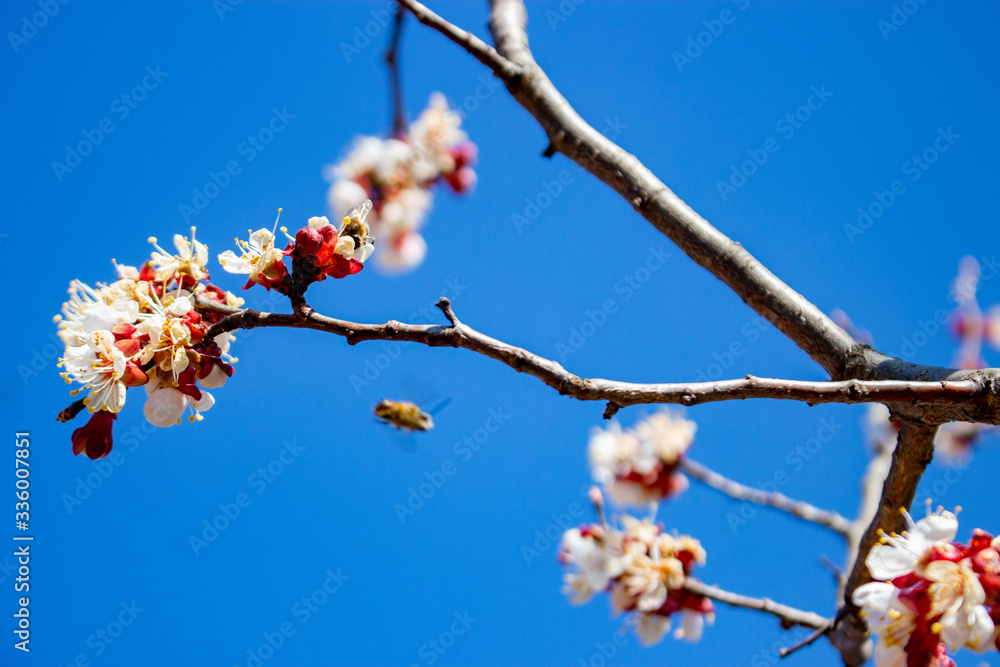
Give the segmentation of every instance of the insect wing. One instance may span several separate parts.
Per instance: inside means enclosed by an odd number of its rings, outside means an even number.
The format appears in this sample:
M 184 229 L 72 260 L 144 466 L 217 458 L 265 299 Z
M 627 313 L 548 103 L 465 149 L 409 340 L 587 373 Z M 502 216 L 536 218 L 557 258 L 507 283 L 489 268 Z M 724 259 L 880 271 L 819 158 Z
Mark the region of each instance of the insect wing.
M 373 204 L 371 200 L 366 199 L 355 206 L 344 216 L 348 219 L 353 223 L 360 224 L 364 222 L 373 207 Z

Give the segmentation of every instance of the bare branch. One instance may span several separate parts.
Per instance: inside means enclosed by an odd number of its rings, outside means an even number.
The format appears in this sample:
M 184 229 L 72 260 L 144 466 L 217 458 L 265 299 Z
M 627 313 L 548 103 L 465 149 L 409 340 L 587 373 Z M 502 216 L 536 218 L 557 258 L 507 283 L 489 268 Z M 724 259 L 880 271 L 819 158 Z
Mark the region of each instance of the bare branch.
M 803 501 L 794 500 L 778 492 L 767 492 L 738 483 L 690 459 L 685 458 L 681 460 L 680 469 L 695 478 L 709 486 L 735 499 L 748 501 L 756 504 L 768 506 L 781 510 L 799 518 L 829 528 L 847 538 L 851 522 L 835 511 L 823 510 Z
M 800 626 L 814 628 L 827 628 L 832 623 L 831 619 L 823 617 L 815 613 L 799 610 L 773 601 L 767 598 L 754 598 L 726 591 L 690 578 L 683 583 L 684 590 L 725 603 L 731 606 L 757 610 L 777 616 L 781 621 L 784 627 Z
M 881 530 L 889 533 L 902 531 L 907 527 L 901 510 L 910 507 L 914 499 L 916 489 L 926 467 L 933 458 L 935 435 L 938 427 L 904 421 L 901 426 L 888 474 L 882 487 L 882 491 L 874 517 L 862 535 L 843 595 L 845 605 L 830 640 L 841 651 L 845 664 L 862 664 L 858 660 L 865 655 L 864 645 L 868 642 L 858 630 L 864 626 L 852 601 L 852 594 L 858 587 L 872 580 L 865 562 L 868 553 L 878 540 Z
M 938 427 L 903 422 L 898 436 L 896 448 L 893 452 L 889 471 L 884 483 L 875 517 L 864 532 L 859 547 L 859 556 L 852 569 L 845 592 L 845 602 L 850 602 L 850 596 L 857 587 L 872 580 L 863 560 L 878 539 L 880 529 L 886 532 L 900 532 L 907 527 L 901 511 L 910 507 L 914 499 L 917 485 L 926 467 L 933 458 L 935 435 Z
M 749 253 L 691 209 L 637 159 L 593 128 L 574 110 L 535 61 L 528 44 L 526 11 L 522 0 L 491 0 L 490 30 L 499 56 L 519 72 L 516 78 L 502 78 L 512 96 L 538 121 L 549 139 L 544 155 L 561 152 L 620 194 L 636 211 L 679 246 L 686 254 L 734 290 L 752 308 L 778 328 L 826 370 L 834 380 L 914 382 L 895 398 L 883 395 L 893 415 L 904 423 L 874 517 L 864 531 L 853 528 L 847 539 L 858 548 L 843 594 L 848 606 L 830 637 L 848 665 L 864 662 L 864 624 L 849 607 L 852 591 L 869 577 L 863 563 L 880 527 L 890 531 L 902 527 L 898 510 L 909 504 L 932 452 L 936 425 L 955 420 L 996 424 L 1000 418 L 1000 369 L 960 370 L 924 366 L 889 357 L 858 342 L 800 294 L 780 280 Z M 685 404 L 714 400 L 730 391 L 728 398 L 750 396 L 764 388 L 716 383 L 704 388 Z M 584 380 L 583 390 L 558 371 L 552 379 L 570 383 L 557 385 L 538 375 L 564 392 L 588 400 L 608 381 Z M 918 399 L 919 392 L 937 393 L 932 384 L 961 391 L 969 391 L 968 380 L 977 388 L 958 401 Z M 640 392 L 609 399 L 605 415 L 611 416 L 621 407 L 653 398 Z M 435 16 L 434 27 L 452 38 L 465 33 Z M 497 72 L 496 62 L 482 56 L 483 45 L 469 51 Z M 869 470 L 869 483 L 877 487 L 876 463 Z M 666 388 L 662 385 L 634 385 L 653 392 Z M 530 356 L 519 361 L 528 368 L 514 367 L 532 373 Z M 858 517 L 865 517 L 871 506 L 863 501 Z M 794 391 L 811 389 L 784 384 Z M 823 389 L 837 392 L 832 383 Z M 672 402 L 663 395 L 656 401 Z M 745 378 L 750 386 L 757 379 Z
M 521 0 L 493 0 L 490 27 L 498 52 L 522 69 L 523 74 L 515 85 L 508 84 L 509 91 L 524 108 L 532 114 L 548 135 L 551 146 L 593 174 L 621 195 L 645 218 L 680 247 L 685 253 L 728 285 L 751 307 L 776 326 L 836 378 L 842 377 L 845 360 L 856 343 L 852 338 L 810 302 L 776 277 L 739 244 L 728 238 L 690 208 L 636 158 L 602 135 L 582 118 L 556 88 L 535 61 L 528 46 L 525 9 Z
M 984 387 L 975 381 L 941 382 L 850 381 L 820 382 L 759 378 L 755 376 L 715 382 L 644 384 L 593 378 L 582 378 L 569 372 L 558 363 L 488 336 L 462 323 L 455 314 L 448 299 L 441 299 L 437 304 L 452 326 L 408 324 L 392 321 L 382 324 L 361 324 L 319 315 L 303 301 L 295 306 L 296 314 L 272 314 L 249 309 L 238 310 L 199 297 L 198 308 L 228 314 L 225 318 L 211 327 L 207 336 L 211 337 L 227 331 L 260 327 L 283 327 L 315 329 L 343 336 L 351 345 L 368 340 L 389 340 L 417 342 L 433 347 L 445 346 L 468 349 L 505 363 L 515 370 L 535 376 L 564 395 L 581 400 L 605 401 L 616 408 L 640 404 L 679 404 L 687 406 L 719 401 L 758 398 L 798 400 L 809 404 L 907 401 L 934 403 L 963 403 L 984 393 Z
M 450 23 L 419 2 L 412 0 L 400 0 L 401 5 L 411 11 L 418 21 L 436 30 L 460 46 L 482 63 L 491 69 L 496 76 L 508 84 L 516 81 L 520 74 L 519 68 L 502 56 L 493 48 L 474 35 Z
M 924 366 L 892 358 L 859 343 L 800 294 L 772 274 L 743 247 L 720 232 L 677 197 L 637 159 L 586 123 L 563 97 L 534 60 L 529 47 L 526 30 L 526 12 L 522 0 L 493 0 L 490 27 L 503 68 L 492 57 L 484 58 L 485 43 L 466 48 L 502 77 L 510 93 L 540 124 L 550 139 L 544 155 L 561 152 L 617 191 L 648 221 L 676 243 L 685 253 L 732 288 L 750 306 L 777 327 L 826 369 L 834 380 L 975 381 L 981 386 L 990 385 L 988 401 L 969 400 L 956 403 L 914 403 L 906 398 L 889 406 L 900 417 L 933 424 L 960 421 L 995 423 L 1000 410 L 1000 372 L 996 369 L 969 371 Z M 405 4 L 425 22 L 464 46 L 465 33 L 413 0 L 406 0 Z M 507 64 L 518 70 L 515 78 L 504 78 Z M 608 413 L 614 413 L 616 406 L 608 405 Z

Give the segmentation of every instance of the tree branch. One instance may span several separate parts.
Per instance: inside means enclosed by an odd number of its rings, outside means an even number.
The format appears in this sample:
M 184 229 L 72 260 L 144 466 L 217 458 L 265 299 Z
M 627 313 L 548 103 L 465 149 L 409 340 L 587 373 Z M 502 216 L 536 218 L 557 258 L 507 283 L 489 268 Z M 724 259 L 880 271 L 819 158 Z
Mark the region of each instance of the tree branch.
M 505 58 L 493 48 L 474 35 L 448 22 L 421 3 L 410 0 L 400 0 L 400 5 L 411 11 L 417 20 L 441 33 L 464 49 L 482 63 L 491 69 L 496 76 L 506 83 L 515 82 L 520 75 L 520 70 L 516 65 Z
M 767 598 L 754 598 L 726 591 L 714 586 L 708 585 L 696 580 L 687 578 L 682 587 L 692 593 L 725 603 L 731 606 L 757 610 L 777 616 L 781 621 L 783 627 L 801 626 L 812 628 L 828 628 L 832 621 L 815 613 L 799 610 L 773 601 Z
M 866 469 L 860 485 L 860 499 L 856 516 L 847 535 L 847 551 L 848 557 L 844 572 L 838 576 L 838 599 L 843 597 L 848 581 L 848 573 L 853 572 L 861 543 L 867 529 L 871 524 L 878 510 L 883 486 L 889 472 L 896 443 L 889 439 L 877 439 L 875 443 L 876 449 Z
M 937 424 L 953 421 L 996 423 L 1000 409 L 1000 369 L 986 369 L 971 371 L 922 366 L 890 357 L 857 342 L 819 309 L 769 271 L 739 244 L 728 238 L 690 208 L 637 159 L 590 126 L 569 104 L 535 61 L 528 45 L 525 9 L 522 0 L 493 0 L 490 24 L 496 50 L 430 11 L 416 0 L 402 1 L 422 22 L 449 37 L 494 71 L 505 83 L 512 96 L 536 119 L 548 136 L 547 156 L 560 151 L 620 194 L 649 222 L 676 243 L 682 251 L 734 290 L 753 309 L 777 327 L 822 366 L 836 380 L 973 381 L 982 386 L 991 385 L 988 401 L 970 400 L 956 404 L 897 402 L 889 406 L 900 417 Z
M 901 532 L 907 526 L 900 510 L 909 508 L 914 500 L 916 487 L 926 467 L 933 458 L 935 435 L 938 427 L 903 422 L 898 436 L 897 443 L 892 455 L 891 465 L 883 486 L 876 514 L 863 535 L 859 546 L 858 557 L 851 571 L 845 593 L 845 602 L 850 603 L 850 596 L 857 587 L 872 580 L 864 561 L 873 544 L 878 541 L 880 528 L 886 532 Z
M 865 625 L 852 601 L 853 592 L 861 585 L 872 580 L 865 562 L 869 552 L 879 539 L 880 531 L 890 532 L 902 532 L 907 526 L 900 510 L 910 507 L 914 499 L 916 488 L 927 466 L 933 458 L 934 442 L 937 427 L 903 421 L 875 514 L 862 535 L 843 595 L 844 605 L 830 640 L 841 652 L 845 665 L 862 665 L 870 649 L 866 647 L 868 641 L 863 630 Z
M 858 342 L 801 295 L 774 275 L 739 244 L 728 238 L 690 208 L 636 158 L 594 129 L 574 110 L 535 61 L 528 44 L 526 11 L 522 0 L 491 0 L 490 30 L 500 59 L 484 56 L 484 43 L 469 44 L 467 34 L 435 15 L 424 22 L 448 36 L 494 70 L 505 83 L 512 96 L 535 118 L 548 136 L 547 157 L 559 151 L 604 182 L 629 202 L 637 212 L 678 245 L 687 255 L 734 290 L 749 306 L 779 329 L 825 369 L 834 380 L 938 382 L 973 382 L 981 391 L 958 402 L 922 402 L 909 397 L 887 403 L 894 417 L 905 422 L 875 517 L 860 538 L 856 560 L 844 592 L 845 600 L 868 577 L 863 562 L 879 527 L 889 530 L 900 525 L 899 508 L 909 505 L 932 450 L 936 426 L 953 420 L 996 424 L 1000 415 L 1000 369 L 986 369 L 970 371 L 923 366 L 890 357 Z M 850 648 L 858 649 L 864 627 L 855 614 L 849 612 L 831 635 L 831 642 L 841 648 L 845 662 L 860 659 L 860 654 L 850 656 Z M 418 16 L 430 11 L 414 0 L 403 2 Z M 605 416 L 615 413 L 620 404 L 610 401 Z M 508 64 L 520 74 L 515 77 L 505 76 Z
M 515 84 L 507 86 L 511 94 L 535 118 L 545 131 L 552 146 L 604 182 L 622 196 L 645 218 L 673 241 L 690 257 L 732 288 L 747 304 L 786 334 L 835 378 L 840 379 L 846 357 L 856 344 L 852 338 L 810 302 L 776 277 L 739 244 L 728 238 L 689 207 L 636 158 L 605 137 L 582 118 L 556 88 L 535 61 L 528 45 L 525 8 L 521 0 L 493 0 L 490 29 L 499 53 L 522 69 L 523 75 Z
M 738 483 L 688 458 L 683 458 L 679 466 L 681 470 L 709 486 L 737 500 L 743 500 L 781 510 L 799 518 L 829 528 L 847 538 L 851 522 L 835 511 L 821 509 L 803 501 L 794 500 L 778 492 L 767 492 Z
M 605 401 L 617 408 L 640 404 L 679 404 L 687 406 L 727 400 L 761 398 L 799 400 L 808 404 L 907 401 L 935 403 L 962 403 L 984 393 L 984 388 L 974 381 L 946 382 L 843 381 L 839 382 L 818 382 L 750 377 L 715 382 L 642 384 L 594 378 L 582 378 L 566 370 L 559 363 L 490 337 L 462 323 L 455 314 L 448 300 L 442 298 L 437 304 L 452 326 L 407 324 L 395 321 L 378 324 L 361 324 L 320 315 L 304 302 L 297 305 L 295 314 L 275 314 L 246 309 L 236 309 L 199 297 L 198 308 L 228 315 L 211 327 L 207 335 L 213 337 L 223 332 L 261 327 L 283 327 L 316 329 L 344 337 L 350 345 L 369 340 L 388 340 L 416 342 L 433 347 L 443 346 L 467 349 L 500 361 L 517 371 L 535 376 L 564 395 L 580 400 Z

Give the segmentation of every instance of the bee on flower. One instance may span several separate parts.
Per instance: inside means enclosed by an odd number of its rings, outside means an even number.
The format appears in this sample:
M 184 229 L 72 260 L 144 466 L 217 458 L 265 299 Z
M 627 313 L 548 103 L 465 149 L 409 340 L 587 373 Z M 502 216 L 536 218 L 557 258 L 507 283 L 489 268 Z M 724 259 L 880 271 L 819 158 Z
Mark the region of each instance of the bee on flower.
M 359 138 L 349 152 L 338 164 L 328 166 L 324 172 L 332 184 L 328 192 L 329 209 L 342 211 L 355 202 L 367 198 L 373 201 L 373 210 L 369 219 L 373 236 L 380 242 L 379 267 L 388 272 L 400 272 L 410 270 L 421 264 L 427 253 L 426 242 L 420 232 L 432 204 L 432 187 L 443 183 L 459 194 L 470 191 L 477 181 L 473 166 L 476 160 L 476 148 L 461 128 L 461 116 L 449 107 L 443 95 L 435 92 L 431 97 L 428 106 L 408 128 L 397 136 L 384 139 L 368 136 Z

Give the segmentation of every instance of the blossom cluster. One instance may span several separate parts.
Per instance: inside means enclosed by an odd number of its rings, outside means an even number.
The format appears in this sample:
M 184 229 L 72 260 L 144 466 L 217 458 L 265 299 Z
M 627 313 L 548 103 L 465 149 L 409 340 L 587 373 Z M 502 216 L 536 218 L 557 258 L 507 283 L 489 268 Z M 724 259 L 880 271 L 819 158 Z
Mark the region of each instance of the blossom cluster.
M 1000 540 L 976 528 L 968 544 L 954 542 L 958 527 L 957 515 L 940 509 L 916 522 L 904 511 L 908 529 L 901 534 L 883 535 L 867 556 L 866 565 L 876 581 L 857 587 L 852 600 L 859 607 L 871 633 L 876 634 L 875 663 L 880 666 L 897 665 L 911 667 L 956 667 L 947 653 L 964 647 L 980 652 L 1000 648 L 996 625 L 1000 616 Z
M 236 240 L 240 255 L 228 250 L 217 257 L 223 269 L 230 273 L 248 275 L 244 290 L 256 284 L 289 295 L 295 290 L 301 295 L 310 284 L 330 277 L 338 279 L 360 272 L 364 267 L 364 263 L 374 251 L 374 239 L 370 236 L 367 218 L 373 207 L 371 200 L 364 200 L 347 212 L 339 228 L 333 226 L 325 216 L 311 217 L 305 226 L 299 229 L 293 237 L 287 233 L 287 228 L 280 227 L 288 241 L 284 250 L 278 250 L 275 244 L 277 227 L 269 231 L 265 228 L 250 232 L 248 241 Z M 292 272 L 284 262 L 285 257 L 292 257 Z
M 593 479 L 605 489 L 610 499 L 617 504 L 640 506 L 678 495 L 688 487 L 687 478 L 677 470 L 686 452 L 693 442 L 697 425 L 670 410 L 663 410 L 637 423 L 634 428 L 624 430 L 616 420 L 607 429 L 595 428 L 590 436 L 588 452 Z
M 700 640 L 705 624 L 714 622 L 714 608 L 711 600 L 686 590 L 684 584 L 696 565 L 705 564 L 706 553 L 697 540 L 689 536 L 665 534 L 662 526 L 647 519 L 641 520 L 626 515 L 621 518 L 621 527 L 612 526 L 604 519 L 603 499 L 597 487 L 591 489 L 591 498 L 601 519 L 599 524 L 586 525 L 565 531 L 558 559 L 565 565 L 573 567 L 573 572 L 566 574 L 564 590 L 575 604 L 587 603 L 598 591 L 608 591 L 614 612 L 634 614 L 634 626 L 643 643 L 649 645 L 659 642 L 671 626 L 671 616 L 681 613 L 681 624 L 675 631 L 675 637 L 695 641 Z
M 59 421 L 69 421 L 85 409 L 92 415 L 87 424 L 75 430 L 71 438 L 74 455 L 82 453 L 92 459 L 102 458 L 112 450 L 112 425 L 125 404 L 128 388 L 145 387 L 144 415 L 154 425 L 165 427 L 180 423 L 185 411 L 190 411 L 190 421 L 201 420 L 201 413 L 213 407 L 214 398 L 206 389 L 220 388 L 234 372 L 229 351 L 232 335 L 227 333 L 207 338 L 209 327 L 223 316 L 217 313 L 202 313 L 195 310 L 195 299 L 199 297 L 232 307 L 241 307 L 243 300 L 208 283 L 208 248 L 196 240 L 193 227 L 190 240 L 177 234 L 173 239 L 177 254 L 170 254 L 151 239 L 154 249 L 149 260 L 139 268 L 116 264 L 118 280 L 93 287 L 74 279 L 69 289 L 69 298 L 56 318 L 65 351 L 59 362 L 65 382 L 83 385 L 70 394 L 88 393 L 60 413 Z
M 221 387 L 234 371 L 229 350 L 233 335 L 225 332 L 209 337 L 210 327 L 224 317 L 224 309 L 196 309 L 199 299 L 238 309 L 244 300 L 209 283 L 207 246 L 196 240 L 193 227 L 190 240 L 178 234 L 174 238 L 176 254 L 168 253 L 151 238 L 154 249 L 149 260 L 139 268 L 117 264 L 118 281 L 93 287 L 75 279 L 69 289 L 70 297 L 56 318 L 65 351 L 59 362 L 65 382 L 83 385 L 70 393 L 89 392 L 60 413 L 59 421 L 70 421 L 86 408 L 92 414 L 87 424 L 72 433 L 73 452 L 95 459 L 106 457 L 113 447 L 112 426 L 125 404 L 128 388 L 146 387 L 145 416 L 153 425 L 167 427 L 180 423 L 186 411 L 190 421 L 198 421 L 214 404 L 214 396 L 206 390 Z M 241 255 L 228 251 L 217 256 L 225 271 L 249 276 L 244 290 L 256 284 L 289 295 L 302 296 L 311 283 L 359 273 L 374 249 L 365 219 L 373 204 L 366 199 L 348 212 L 338 230 L 324 217 L 314 217 L 292 237 L 286 233 L 288 243 L 283 251 L 275 247 L 275 229 L 251 231 L 248 242 L 237 239 Z M 291 257 L 291 272 L 283 260 Z
M 688 536 L 669 535 L 651 518 L 641 520 L 626 514 L 616 519 L 620 525 L 609 525 L 604 512 L 604 495 L 598 487 L 592 487 L 590 496 L 600 519 L 598 524 L 585 525 L 565 531 L 558 559 L 574 570 L 565 576 L 565 591 L 576 604 L 586 603 L 599 591 L 608 591 L 615 613 L 628 612 L 640 639 L 647 645 L 659 642 L 671 626 L 671 617 L 679 612 L 683 619 L 674 636 L 694 641 L 700 639 L 705 623 L 714 621 L 714 607 L 709 599 L 686 590 L 683 584 L 691 575 L 695 565 L 704 564 L 706 555 L 698 540 Z M 687 488 L 688 481 L 677 469 L 694 438 L 697 424 L 666 408 L 638 422 L 633 428 L 624 429 L 615 421 L 606 429 L 597 428 L 591 433 L 588 448 L 592 477 L 617 505 L 652 506 L 653 515 L 660 501 L 680 493 Z
M 442 93 L 433 93 L 428 106 L 410 126 L 396 136 L 385 139 L 369 136 L 359 138 L 351 150 L 338 164 L 328 166 L 324 172 L 332 184 L 327 194 L 330 210 L 339 211 L 362 199 L 370 198 L 375 206 L 370 221 L 373 234 L 382 246 L 378 259 L 380 268 L 390 271 L 407 271 L 421 264 L 426 255 L 427 245 L 420 231 L 432 203 L 432 186 L 443 183 L 457 193 L 465 193 L 475 185 L 476 175 L 472 168 L 476 161 L 477 149 L 461 128 L 461 116 L 451 109 Z

